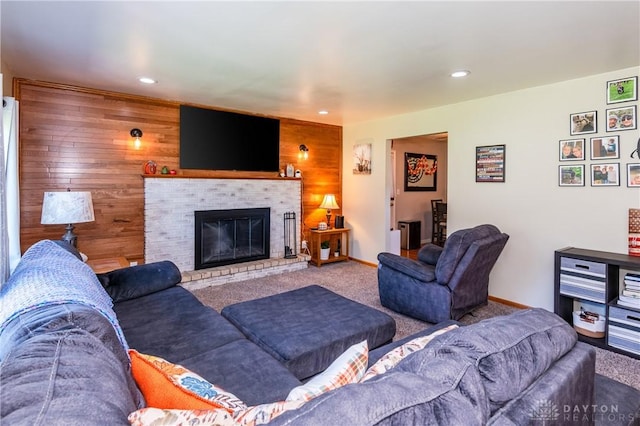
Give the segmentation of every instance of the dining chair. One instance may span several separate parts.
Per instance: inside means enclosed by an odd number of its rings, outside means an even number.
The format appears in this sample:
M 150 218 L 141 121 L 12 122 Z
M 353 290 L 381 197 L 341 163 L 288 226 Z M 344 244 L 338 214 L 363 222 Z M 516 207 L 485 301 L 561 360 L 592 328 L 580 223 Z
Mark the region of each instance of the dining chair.
M 447 203 L 442 202 L 438 202 L 436 205 L 435 223 L 436 229 L 437 241 L 434 243 L 440 246 L 444 246 L 447 236 Z
M 444 201 L 441 199 L 433 199 L 431 200 L 432 218 L 432 234 L 431 241 L 435 244 L 438 239 L 437 231 L 438 231 L 437 223 L 436 208 L 437 203 Z

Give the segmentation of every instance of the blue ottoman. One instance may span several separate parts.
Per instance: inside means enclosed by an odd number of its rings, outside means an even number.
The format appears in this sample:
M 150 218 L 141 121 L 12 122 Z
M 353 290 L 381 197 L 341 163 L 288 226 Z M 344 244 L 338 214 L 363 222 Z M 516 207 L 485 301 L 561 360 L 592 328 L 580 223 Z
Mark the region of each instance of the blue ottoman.
M 336 358 L 352 345 L 367 339 L 370 350 L 392 341 L 396 331 L 395 321 L 389 315 L 370 307 L 348 299 L 318 285 L 311 285 L 303 288 L 228 306 L 221 310 L 221 314 L 241 331 L 249 339 L 287 367 L 298 379 L 303 380 L 325 370 Z

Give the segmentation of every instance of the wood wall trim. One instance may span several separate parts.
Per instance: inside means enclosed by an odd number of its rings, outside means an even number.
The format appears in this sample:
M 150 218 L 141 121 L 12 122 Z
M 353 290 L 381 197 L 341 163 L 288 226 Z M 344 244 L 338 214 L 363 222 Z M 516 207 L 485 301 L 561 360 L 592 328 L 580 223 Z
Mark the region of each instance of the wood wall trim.
M 160 169 L 164 166 L 177 171 L 182 178 L 276 179 L 272 173 L 179 170 L 179 102 L 171 101 L 56 83 L 16 78 L 14 82 L 14 95 L 20 103 L 19 141 L 20 149 L 19 157 L 21 225 L 21 247 L 23 251 L 41 239 L 59 239 L 64 232 L 64 226 L 40 225 L 42 199 L 44 191 L 83 190 L 92 192 L 96 222 L 75 225 L 79 249 L 93 259 L 124 257 L 132 261 L 144 262 L 144 217 L 143 166 L 149 160 L 155 161 Z M 302 171 L 303 186 L 300 239 L 308 239 L 306 231 L 324 219 L 325 211 L 318 208 L 325 193 L 335 193 L 338 203 L 342 206 L 342 127 L 281 117 L 280 163 L 283 169 L 289 162 Z M 129 132 L 134 126 L 144 131 L 141 150 L 135 150 Z M 298 160 L 299 144 L 306 144 L 310 150 L 308 160 Z M 338 209 L 333 215 L 342 214 Z
M 532 307 L 525 305 L 505 299 L 500 298 L 492 296 L 488 296 L 488 299 L 497 303 L 498 303 L 516 308 L 521 309 L 528 309 Z
M 115 92 L 98 89 L 45 81 L 27 79 L 23 78 L 13 78 L 13 85 L 14 97 L 19 100 L 20 96 L 21 88 L 25 86 L 35 86 L 65 91 L 70 91 L 78 93 L 83 93 L 111 98 L 121 101 L 129 101 L 156 104 L 161 104 L 167 106 L 179 107 L 180 103 L 176 101 L 166 100 L 159 99 L 145 96 Z

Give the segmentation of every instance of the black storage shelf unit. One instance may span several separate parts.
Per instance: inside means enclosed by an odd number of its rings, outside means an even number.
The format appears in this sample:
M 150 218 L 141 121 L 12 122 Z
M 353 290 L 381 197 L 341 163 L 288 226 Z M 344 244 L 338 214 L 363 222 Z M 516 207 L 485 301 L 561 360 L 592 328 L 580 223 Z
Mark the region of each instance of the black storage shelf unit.
M 606 313 L 605 334 L 604 338 L 595 338 L 578 334 L 580 340 L 595 346 L 640 359 L 640 309 L 617 304 L 626 273 L 640 274 L 640 258 L 617 253 L 569 247 L 555 251 L 554 272 L 554 312 L 573 326 L 574 301 L 596 304 Z

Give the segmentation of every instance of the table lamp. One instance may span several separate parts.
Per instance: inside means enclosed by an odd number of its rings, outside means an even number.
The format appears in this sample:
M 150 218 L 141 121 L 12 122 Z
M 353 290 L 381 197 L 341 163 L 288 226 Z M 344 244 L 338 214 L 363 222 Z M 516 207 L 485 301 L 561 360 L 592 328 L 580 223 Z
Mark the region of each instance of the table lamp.
M 95 220 L 91 194 L 90 192 L 75 192 L 68 191 L 64 192 L 44 192 L 41 224 L 67 224 L 65 234 L 60 238 L 77 248 L 77 236 L 73 233 L 74 223 L 80 223 L 91 222 Z
M 327 213 L 326 215 L 327 221 L 327 223 L 330 227 L 331 211 L 333 209 L 338 209 L 340 208 L 337 203 L 334 194 L 326 194 L 324 197 L 322 202 L 319 208 L 327 209 Z

